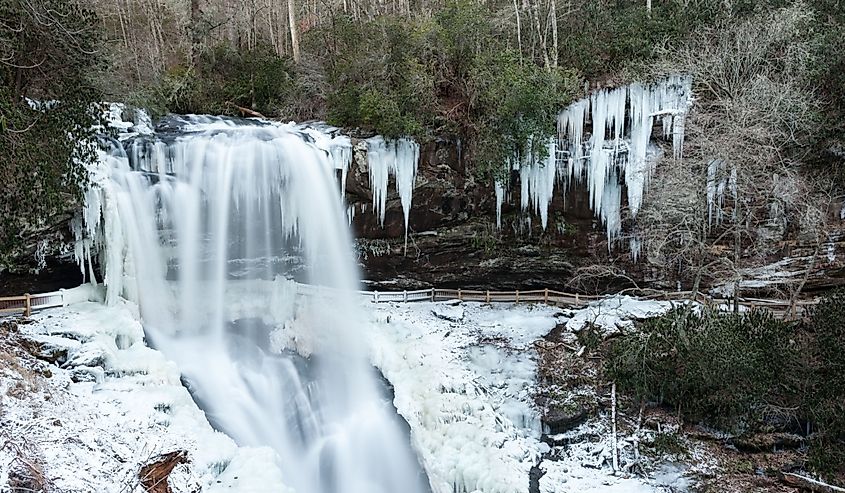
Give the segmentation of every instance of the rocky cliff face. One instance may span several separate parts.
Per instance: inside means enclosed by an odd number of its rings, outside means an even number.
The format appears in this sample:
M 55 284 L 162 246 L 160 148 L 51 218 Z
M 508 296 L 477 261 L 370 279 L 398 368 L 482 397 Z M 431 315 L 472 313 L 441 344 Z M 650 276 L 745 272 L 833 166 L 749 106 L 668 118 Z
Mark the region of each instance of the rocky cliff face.
M 564 287 L 572 278 L 575 268 L 607 257 L 607 246 L 603 228 L 597 223 L 589 207 L 586 190 L 569 190 L 565 199 L 558 193 L 551 206 L 552 214 L 544 231 L 538 220 L 520 210 L 518 194 L 502 206 L 502 230 L 496 229 L 496 200 L 493 183 L 474 175 L 461 155 L 460 147 L 451 141 L 437 140 L 422 145 L 409 222 L 409 238 L 406 252 L 404 246 L 404 219 L 399 196 L 391 178 L 383 228 L 374 212 L 368 172 L 365 141 L 354 142 L 353 163 L 347 179 L 347 202 L 355 211 L 351 224 L 357 241 L 359 260 L 366 279 L 377 287 L 410 289 L 436 286 L 487 289 L 526 289 L 534 287 Z
M 409 238 L 406 252 L 404 246 L 404 220 L 400 199 L 391 177 L 389 184 L 384 227 L 373 212 L 365 141 L 354 141 L 353 163 L 347 178 L 347 201 L 355 210 L 351 224 L 357 241 L 359 264 L 371 287 L 387 289 L 419 289 L 433 286 L 472 289 L 516 289 L 549 288 L 589 291 L 616 291 L 633 286 L 676 289 L 678 284 L 674 274 L 649 265 L 647 261 L 633 262 L 627 248 L 616 246 L 610 252 L 604 227 L 591 211 L 588 192 L 583 186 L 573 185 L 561 193 L 562 184 L 558 183 L 549 211 L 548 226 L 543 230 L 538 217 L 521 210 L 517 175 L 512 176 L 509 196 L 502 208 L 502 229 L 496 229 L 496 199 L 493 184 L 483 177 L 475 176 L 461 155 L 459 146 L 447 139 L 422 144 L 409 222 Z M 822 247 L 784 233 L 783 238 L 773 241 L 771 253 L 765 258 L 748 259 L 740 287 L 744 295 L 783 295 L 803 283 L 803 290 L 821 290 L 845 284 L 845 227 L 842 221 Z M 721 281 L 704 281 L 701 287 L 725 289 Z

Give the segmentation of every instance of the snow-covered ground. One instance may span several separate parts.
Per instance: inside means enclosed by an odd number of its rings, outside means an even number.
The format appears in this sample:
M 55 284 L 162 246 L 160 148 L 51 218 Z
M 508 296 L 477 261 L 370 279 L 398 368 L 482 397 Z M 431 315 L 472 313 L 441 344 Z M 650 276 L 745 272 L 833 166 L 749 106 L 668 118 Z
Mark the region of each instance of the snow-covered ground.
M 396 408 L 410 425 L 412 441 L 429 476 L 434 493 L 528 493 L 530 472 L 536 465 L 542 475 L 532 491 L 545 493 L 584 492 L 636 493 L 683 490 L 684 479 L 673 470 L 661 471 L 649 480 L 626 474 L 613 475 L 609 465 L 610 447 L 609 419 L 601 416 L 567 432 L 568 437 L 555 437 L 554 443 L 569 443 L 552 447 L 541 441 L 542 425 L 533 398 L 536 382 L 537 355 L 533 344 L 559 325 L 572 332 L 591 322 L 609 330 L 630 326 L 629 320 L 653 315 L 668 309 L 670 305 L 624 298 L 611 298 L 583 310 L 571 311 L 540 305 L 487 304 L 462 302 L 365 304 L 372 317 L 365 334 L 375 363 L 394 387 Z M 122 301 L 112 307 L 86 300 L 102 296 L 95 288 L 83 287 L 71 292 L 80 302 L 34 314 L 32 323 L 19 325 L 23 338 L 38 342 L 42 354 L 68 354 L 57 366 L 31 359 L 28 368 L 0 365 L 0 437 L 6 444 L 0 451 L 0 485 L 8 484 L 9 474 L 25 460 L 36 460 L 46 479 L 60 492 L 139 492 L 138 469 L 157 455 L 178 450 L 187 450 L 191 462 L 177 467 L 169 480 L 174 491 L 287 492 L 275 452 L 265 448 L 243 448 L 213 429 L 180 382 L 179 370 L 162 355 L 146 346 L 135 305 Z M 26 392 L 15 392 L 16 386 L 28 382 L 27 371 L 43 375 Z
M 590 322 L 609 332 L 632 325 L 632 320 L 658 315 L 672 307 L 670 303 L 638 300 L 627 297 L 612 297 L 581 310 L 563 310 L 543 305 L 442 302 L 397 303 L 370 305 L 374 323 L 370 335 L 374 362 L 395 387 L 395 406 L 411 426 L 412 438 L 429 476 L 435 493 L 460 492 L 508 493 L 529 492 L 529 472 L 537 463 L 544 474 L 539 481 L 540 493 L 591 492 L 626 493 L 636 492 L 681 491 L 684 481 L 677 473 L 664 471 L 646 480 L 627 474 L 613 475 L 610 466 L 611 449 L 610 417 L 586 422 L 557 440 L 570 444 L 551 448 L 540 440 L 542 429 L 539 414 L 532 399 L 537 361 L 533 344 L 560 324 L 568 331 L 578 331 Z
M 33 323 L 19 325 L 23 338 L 39 342 L 42 353 L 56 355 L 67 352 L 67 357 L 61 368 L 34 360 L 28 369 L 20 365 L 0 365 L 0 436 L 5 444 L 0 450 L 0 492 L 9 485 L 9 474 L 29 463 L 41 470 L 45 479 L 56 491 L 77 492 L 122 492 L 143 491 L 138 484 L 138 469 L 158 455 L 179 450 L 187 450 L 190 462 L 175 469 L 169 481 L 176 492 L 202 491 L 275 492 L 285 491 L 275 453 L 265 448 L 240 448 L 228 437 L 213 430 L 180 381 L 179 370 L 160 353 L 146 346 L 135 306 L 125 302 L 109 307 L 97 302 L 81 301 L 64 308 L 50 309 L 32 315 Z M 98 293 L 85 286 L 74 291 L 80 300 L 96 299 Z M 15 387 L 25 383 L 28 387 L 16 393 Z M 35 371 L 48 378 L 32 378 Z

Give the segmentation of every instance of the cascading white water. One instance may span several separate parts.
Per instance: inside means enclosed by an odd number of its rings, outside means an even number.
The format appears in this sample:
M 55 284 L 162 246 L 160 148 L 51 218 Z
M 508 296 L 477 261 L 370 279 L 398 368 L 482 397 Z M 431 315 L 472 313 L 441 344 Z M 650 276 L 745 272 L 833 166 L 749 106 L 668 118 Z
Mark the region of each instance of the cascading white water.
M 80 241 L 79 253 L 99 252 L 110 300 L 121 294 L 137 301 L 150 342 L 176 363 L 211 421 L 242 445 L 269 445 L 278 452 L 286 483 L 295 491 L 305 493 L 386 493 L 427 491 L 424 477 L 389 401 L 384 400 L 361 343 L 365 327 L 354 291 L 359 286 L 345 214 L 335 172 L 348 166 L 348 140 L 334 138 L 312 128 L 201 117 L 174 119 L 167 134 L 138 137 L 127 145 L 128 156 L 119 148 L 106 156 L 93 177 L 94 185 L 87 195 L 85 214 L 75 229 L 88 239 Z M 323 287 L 319 296 L 298 297 L 293 280 Z

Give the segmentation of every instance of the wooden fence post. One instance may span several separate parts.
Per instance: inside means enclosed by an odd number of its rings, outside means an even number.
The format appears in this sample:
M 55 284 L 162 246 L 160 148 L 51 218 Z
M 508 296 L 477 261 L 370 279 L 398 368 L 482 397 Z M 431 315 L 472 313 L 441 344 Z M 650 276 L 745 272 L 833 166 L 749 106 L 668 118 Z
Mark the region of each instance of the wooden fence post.
M 374 301 L 375 303 L 379 303 L 379 295 L 378 291 L 374 291 Z
M 403 302 L 407 303 L 408 301 L 408 295 L 407 290 L 403 290 Z
M 490 303 L 490 292 L 488 289 L 486 292 L 485 299 L 486 303 Z
M 548 292 L 549 292 L 548 288 L 545 288 L 544 291 L 544 304 L 548 304 Z
M 579 298 L 579 294 L 577 292 L 575 295 L 575 304 L 578 305 L 580 304 Z
M 460 289 L 458 289 L 458 299 L 461 300 L 462 300 L 462 290 Z
M 518 303 L 519 303 L 519 290 L 516 290 L 515 293 L 515 302 Z
M 27 318 L 31 315 L 31 297 L 29 293 L 24 294 L 25 300 L 25 309 L 24 313 Z
M 434 302 L 435 300 L 435 289 L 433 286 L 431 289 L 431 302 Z

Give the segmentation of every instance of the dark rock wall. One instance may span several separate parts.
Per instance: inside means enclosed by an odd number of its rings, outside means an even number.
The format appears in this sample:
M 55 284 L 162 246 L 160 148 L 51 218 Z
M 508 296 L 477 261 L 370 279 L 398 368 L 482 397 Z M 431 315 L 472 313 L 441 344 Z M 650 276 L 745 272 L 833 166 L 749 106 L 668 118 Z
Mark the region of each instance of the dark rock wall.
M 409 236 L 407 253 L 404 248 L 404 219 L 400 200 L 392 176 L 389 183 L 384 226 L 379 225 L 378 216 L 374 215 L 364 142 L 354 143 L 353 165 L 347 179 L 347 202 L 356 207 L 352 232 L 358 240 L 359 258 L 365 279 L 386 288 L 460 287 L 470 289 L 498 289 L 563 288 L 569 283 L 577 266 L 608 257 L 603 227 L 590 211 L 588 194 L 584 186 L 573 186 L 561 194 L 562 182 L 557 185 L 554 199 L 550 207 L 547 229 L 543 230 L 538 215 L 522 212 L 520 208 L 519 185 L 515 175 L 502 211 L 502 230 L 496 230 L 496 195 L 489 177 L 476 176 L 460 156 L 458 145 L 451 141 L 439 140 L 421 145 L 419 166 L 409 221 Z

